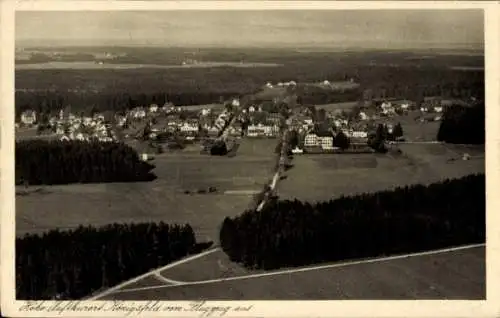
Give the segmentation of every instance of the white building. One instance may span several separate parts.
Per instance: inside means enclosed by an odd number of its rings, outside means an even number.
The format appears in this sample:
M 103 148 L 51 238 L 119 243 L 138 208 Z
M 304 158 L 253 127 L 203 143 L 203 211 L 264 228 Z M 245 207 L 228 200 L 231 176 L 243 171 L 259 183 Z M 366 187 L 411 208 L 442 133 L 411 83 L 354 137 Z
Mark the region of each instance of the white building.
M 264 125 L 264 134 L 267 136 L 272 136 L 276 135 L 279 131 L 279 127 L 275 126 L 277 125 L 270 126 L 268 125 Z
M 151 113 L 155 113 L 157 112 L 159 107 L 157 107 L 159 106 L 155 104 L 151 104 L 149 108 L 149 112 Z
M 87 138 L 83 135 L 85 134 L 80 133 L 78 133 L 75 135 L 75 139 L 79 141 L 85 141 Z
M 140 108 L 132 111 L 131 112 L 132 117 L 136 119 L 141 119 L 146 117 L 146 111 L 144 109 Z
M 226 122 L 224 119 L 218 118 L 215 122 L 214 126 L 218 128 L 216 129 L 220 129 L 219 130 L 223 128 Z
M 308 125 L 313 125 L 313 119 L 311 118 L 306 118 L 302 120 L 304 121 L 303 122 Z
M 109 137 L 102 137 L 98 139 L 102 142 L 113 142 L 113 138 Z
M 36 111 L 32 110 L 26 110 L 21 114 L 21 118 L 20 119 L 23 124 L 27 125 L 31 125 L 35 123 L 37 118 Z
M 180 131 L 183 132 L 198 132 L 199 128 L 197 125 L 187 124 L 189 123 L 185 123 L 180 127 Z
M 356 138 L 366 138 L 368 137 L 368 133 L 365 131 L 351 131 L 350 136 Z
M 207 133 L 210 135 L 217 135 L 219 131 L 220 130 L 216 127 L 214 126 L 210 126 L 212 127 L 207 128 Z
M 390 102 L 383 102 L 380 107 L 383 109 L 387 109 L 392 107 L 392 103 Z
M 265 126 L 261 124 L 257 124 L 259 125 L 249 125 L 247 129 L 247 136 L 250 137 L 256 137 L 265 135 L 266 129 L 265 131 Z
M 90 126 L 93 121 L 94 120 L 90 117 L 84 117 L 83 120 L 83 124 L 87 126 Z
M 322 136 L 317 138 L 318 140 L 319 145 L 324 149 L 333 149 L 333 137 L 331 136 Z
M 309 147 L 314 146 L 318 146 L 319 144 L 318 136 L 315 134 L 307 134 L 305 137 L 304 142 L 304 146 Z

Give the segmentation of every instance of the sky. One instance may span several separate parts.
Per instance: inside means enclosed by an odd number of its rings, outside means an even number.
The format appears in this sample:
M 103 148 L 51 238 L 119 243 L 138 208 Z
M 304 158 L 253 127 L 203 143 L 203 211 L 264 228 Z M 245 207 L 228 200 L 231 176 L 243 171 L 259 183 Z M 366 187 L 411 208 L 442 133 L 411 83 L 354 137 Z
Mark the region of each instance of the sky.
M 308 47 L 329 47 L 356 46 L 398 48 L 458 47 L 483 46 L 484 40 L 483 14 L 481 10 L 371 10 L 291 11 L 136 11 L 106 12 L 86 11 L 58 12 L 54 11 L 36 12 L 16 12 L 16 41 L 19 46 L 37 45 L 132 45 L 207 47 L 276 47 L 285 46 Z

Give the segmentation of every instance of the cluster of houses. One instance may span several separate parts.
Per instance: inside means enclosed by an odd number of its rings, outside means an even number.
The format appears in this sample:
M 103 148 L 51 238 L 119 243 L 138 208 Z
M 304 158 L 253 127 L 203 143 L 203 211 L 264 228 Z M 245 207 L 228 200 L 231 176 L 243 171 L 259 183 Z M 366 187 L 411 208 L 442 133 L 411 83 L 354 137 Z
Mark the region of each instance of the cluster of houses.
M 20 118 L 20 123 L 25 126 L 32 126 L 36 124 L 37 122 L 37 115 L 36 111 L 32 110 L 27 110 L 23 112 L 22 111 Z
M 145 114 L 145 110 L 141 109 L 132 109 L 126 116 L 135 120 L 149 118 L 160 118 L 156 115 L 162 113 L 166 116 L 161 120 L 158 120 L 150 125 L 151 131 L 148 137 L 155 138 L 160 132 L 166 132 L 177 133 L 178 136 L 183 137 L 187 140 L 193 140 L 203 132 L 207 137 L 216 137 L 220 135 L 223 130 L 227 127 L 229 122 L 233 117 L 230 111 L 226 107 L 219 112 L 216 112 L 209 108 L 204 108 L 197 112 L 190 112 L 193 114 L 188 118 L 181 118 L 182 107 L 176 107 L 169 105 L 160 108 L 150 107 L 149 112 Z M 241 129 L 233 125 L 227 129 L 227 133 L 234 135 L 241 135 Z M 231 106 L 239 106 L 239 100 L 234 98 L 231 102 Z
M 404 101 L 383 101 L 378 108 L 381 116 L 388 116 L 388 117 L 403 113 L 403 114 L 407 113 L 411 110 L 419 110 L 423 114 L 434 114 L 434 120 L 440 120 L 443 112 L 448 102 L 433 98 L 426 98 L 417 109 L 415 102 L 403 100 Z
M 274 138 L 278 136 L 280 130 L 279 126 L 275 125 L 265 125 L 261 123 L 254 125 L 249 125 L 247 129 L 247 137 L 267 137 Z
M 334 141 L 336 135 L 341 132 L 353 142 L 362 144 L 367 142 L 368 134 L 368 125 L 360 120 L 350 120 L 344 117 L 338 112 L 327 112 L 324 122 L 320 123 L 315 121 L 309 110 L 302 110 L 300 113 L 288 119 L 287 124 L 290 130 L 294 130 L 298 133 L 299 139 L 299 144 L 304 148 L 316 148 L 325 151 L 330 151 L 335 150 Z M 300 153 L 304 150 L 298 147 L 291 152 Z M 323 129 L 317 129 L 318 125 L 322 125 Z
M 61 109 L 58 119 L 53 117 L 49 119 L 50 126 L 55 128 L 55 133 L 61 136 L 59 140 L 76 140 L 83 141 L 98 140 L 104 142 L 111 142 L 116 140 L 116 135 L 110 128 L 109 124 L 105 123 L 105 117 L 101 114 L 95 114 L 91 117 L 83 116 L 85 117 L 76 116 L 70 113 L 67 114 Z
M 278 88 L 288 87 L 292 86 L 293 87 L 297 85 L 297 83 L 296 82 L 292 80 L 293 81 L 283 82 L 278 82 L 277 84 L 273 84 L 270 82 L 269 82 L 264 86 L 267 88 L 271 88 L 280 87 Z
M 107 142 L 113 141 L 116 137 L 104 120 L 104 116 L 100 114 L 96 114 L 92 117 L 88 116 L 76 116 L 72 113 L 61 110 L 58 116 L 54 116 L 49 118 L 45 128 L 50 130 L 58 136 L 60 140 L 78 140 L 82 141 L 97 140 Z M 33 126 L 37 124 L 39 119 L 35 110 L 26 110 L 20 114 L 20 122 L 16 124 L 16 128 L 21 126 Z

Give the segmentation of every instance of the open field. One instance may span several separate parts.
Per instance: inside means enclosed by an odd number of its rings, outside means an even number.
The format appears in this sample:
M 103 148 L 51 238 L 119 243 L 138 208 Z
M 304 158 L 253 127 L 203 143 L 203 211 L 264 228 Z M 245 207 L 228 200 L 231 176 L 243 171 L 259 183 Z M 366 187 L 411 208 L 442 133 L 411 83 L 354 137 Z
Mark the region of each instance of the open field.
M 352 102 L 330 103 L 331 104 L 316 105 L 315 108 L 318 109 L 324 109 L 327 111 L 333 111 L 338 109 L 342 110 L 346 110 L 346 111 L 351 109 L 357 105 L 358 105 L 358 101 L 354 101 Z
M 15 139 L 18 140 L 29 139 L 37 137 L 37 130 L 38 129 L 30 127 L 32 128 L 22 128 L 16 129 L 15 134 Z
M 402 125 L 404 137 L 407 141 L 433 141 L 437 140 L 437 135 L 440 125 L 440 121 L 436 121 L 424 122 L 422 123 L 417 120 L 421 115 L 420 111 L 412 111 L 405 115 L 400 115 L 387 118 L 381 118 L 375 121 L 375 124 L 389 122 L 395 124 L 399 122 Z
M 219 104 L 206 104 L 204 105 L 190 105 L 182 106 L 182 108 L 183 110 L 194 111 L 205 109 L 219 110 L 223 109 L 223 105 Z
M 238 156 L 242 157 L 251 157 L 256 156 L 263 159 L 269 159 L 273 160 L 276 156 L 274 152 L 278 141 L 276 138 L 261 138 L 263 139 L 255 138 L 242 138 L 238 150 Z
M 157 155 L 153 162 L 157 167 L 153 170 L 158 177 L 154 182 L 141 183 L 78 184 L 72 185 L 36 187 L 44 191 L 16 197 L 16 233 L 20 235 L 30 232 L 41 232 L 55 228 L 74 228 L 81 224 L 102 225 L 110 223 L 158 221 L 162 220 L 168 223 L 191 223 L 199 240 L 218 240 L 218 228 L 225 216 L 233 216 L 242 213 L 248 206 L 251 200 L 251 190 L 260 190 L 267 181 L 272 172 L 272 153 L 267 157 L 258 157 L 250 151 L 260 151 L 260 146 L 254 147 L 247 145 L 242 149 L 248 156 L 240 154 L 232 158 L 182 153 Z M 218 194 L 183 194 L 184 190 L 195 191 L 199 189 L 207 189 L 210 185 L 218 188 Z M 229 194 L 222 194 L 229 190 Z
M 453 70 L 464 71 L 484 71 L 484 67 L 468 66 L 453 66 L 449 68 Z
M 447 178 L 457 178 L 468 174 L 485 172 L 484 152 L 476 147 L 439 144 L 403 144 L 399 146 L 403 153 L 373 154 L 339 154 L 310 156 L 306 155 L 296 155 L 293 160 L 294 167 L 286 173 L 287 178 L 278 184 L 278 193 L 282 199 L 296 199 L 311 201 L 319 201 L 332 199 L 344 195 L 353 195 L 365 192 L 373 192 L 411 184 L 427 184 L 440 181 Z M 465 151 L 470 153 L 472 159 L 464 162 L 461 157 Z
M 15 139 L 16 141 L 32 139 L 42 139 L 51 140 L 58 139 L 60 136 L 54 133 L 46 131 L 39 135 L 37 133 L 37 128 L 20 128 L 15 130 Z
M 206 62 L 194 64 L 178 65 L 141 64 L 126 64 L 106 63 L 100 64 L 93 62 L 48 62 L 46 63 L 20 64 L 15 66 L 16 70 L 35 70 L 58 69 L 79 69 L 83 70 L 88 69 L 124 69 L 147 68 L 167 69 L 178 68 L 196 68 L 219 67 L 276 67 L 281 66 L 280 64 L 268 63 L 247 63 L 225 62 Z
M 326 85 L 319 83 L 307 83 L 306 85 L 327 90 L 347 90 L 359 88 L 360 85 L 358 83 L 354 83 L 349 81 L 334 81 Z
M 286 94 L 286 88 L 279 87 L 267 88 L 269 87 L 264 87 L 261 91 L 255 94 L 254 97 L 258 100 L 272 100 L 275 98 L 280 97 L 284 97 Z
M 389 300 L 404 299 L 463 299 L 474 300 L 485 299 L 486 290 L 485 281 L 485 246 L 471 246 L 461 248 L 374 259 L 328 264 L 319 266 L 285 270 L 264 273 L 256 272 L 249 273 L 241 270 L 229 268 L 229 275 L 224 266 L 224 254 L 217 249 L 195 258 L 170 265 L 163 269 L 159 269 L 135 281 L 124 285 L 97 299 L 104 300 L 145 300 L 149 299 L 166 300 L 227 300 L 231 299 L 252 300 L 328 300 L 371 299 Z M 207 271 L 199 272 L 200 267 L 220 270 L 218 274 Z

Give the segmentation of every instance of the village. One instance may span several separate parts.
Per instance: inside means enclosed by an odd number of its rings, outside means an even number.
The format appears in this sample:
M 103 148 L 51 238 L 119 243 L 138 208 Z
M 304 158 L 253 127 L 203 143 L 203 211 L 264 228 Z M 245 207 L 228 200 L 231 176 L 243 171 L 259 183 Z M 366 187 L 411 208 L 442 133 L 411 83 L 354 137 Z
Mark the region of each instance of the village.
M 378 126 L 382 125 L 393 141 L 405 141 L 404 128 L 400 122 L 403 117 L 411 117 L 416 124 L 428 122 L 440 121 L 444 108 L 450 101 L 434 98 L 427 98 L 419 105 L 411 100 L 374 100 L 349 103 L 349 108 L 332 105 L 292 105 L 277 97 L 267 101 L 252 101 L 240 107 L 240 99 L 236 98 L 220 104 L 180 107 L 167 102 L 162 106 L 153 104 L 115 113 L 109 111 L 78 115 L 72 112 L 70 107 L 60 110 L 58 116 L 39 114 L 34 110 L 26 110 L 22 112 L 16 125 L 16 130 L 37 129 L 36 137 L 64 140 L 95 141 L 105 142 L 138 140 L 152 147 L 139 149 L 144 158 L 148 158 L 147 152 L 153 151 L 157 153 L 173 150 L 182 150 L 188 145 L 197 145 L 206 150 L 206 145 L 213 144 L 214 140 L 223 138 L 225 142 L 242 138 L 279 138 L 280 128 L 285 124 L 296 137 L 292 147 L 292 153 L 297 154 L 309 153 L 374 152 L 367 143 L 370 136 L 374 135 Z M 294 88 L 297 84 L 294 80 L 289 82 L 265 85 L 266 89 Z M 326 80 L 316 84 L 321 86 L 335 85 Z

